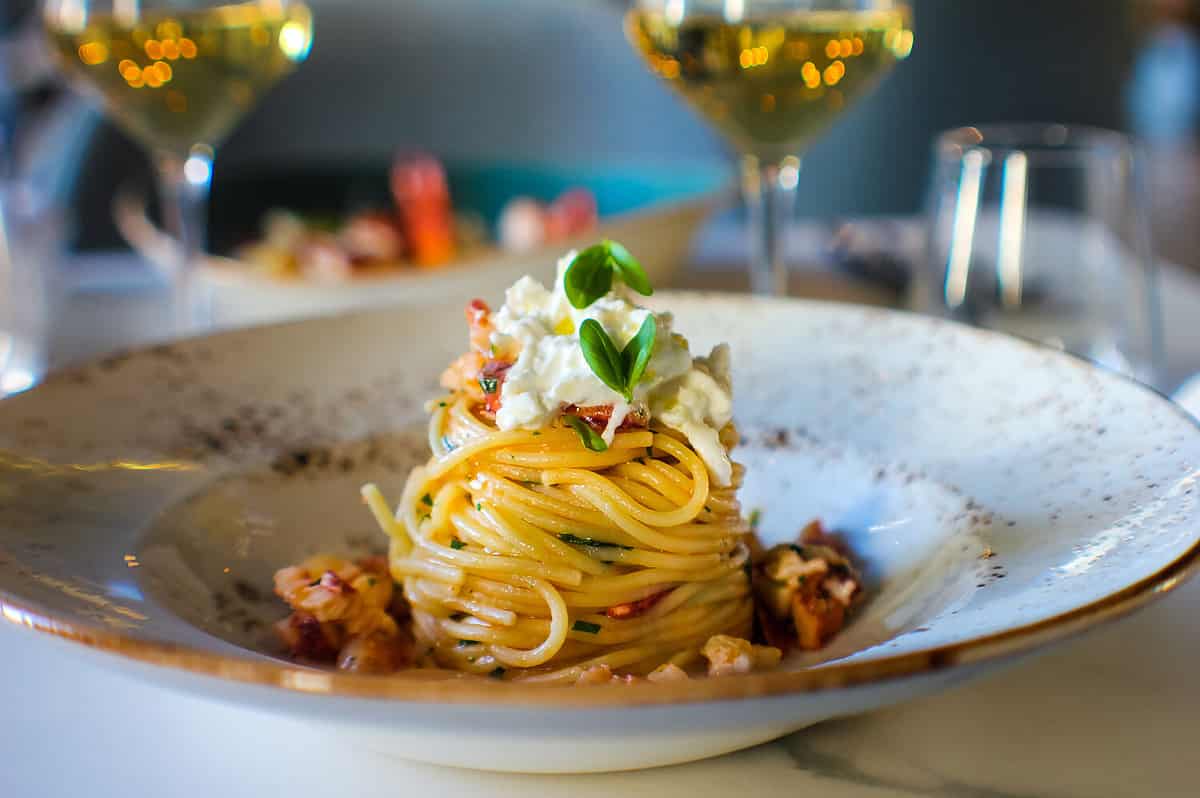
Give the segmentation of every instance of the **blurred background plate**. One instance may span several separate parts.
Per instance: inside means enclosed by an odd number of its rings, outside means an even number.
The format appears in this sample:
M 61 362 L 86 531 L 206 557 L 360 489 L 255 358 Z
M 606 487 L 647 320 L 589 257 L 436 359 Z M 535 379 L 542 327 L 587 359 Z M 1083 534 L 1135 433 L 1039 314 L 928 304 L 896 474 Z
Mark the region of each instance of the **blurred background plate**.
M 383 304 L 407 304 L 497 294 L 525 273 L 547 282 L 554 278 L 556 261 L 570 248 L 586 246 L 602 236 L 620 240 L 640 257 L 655 285 L 671 284 L 678 268 L 684 264 L 698 228 L 723 201 L 733 196 L 729 168 L 709 161 L 658 162 L 652 165 L 575 166 L 527 163 L 448 163 L 447 172 L 456 212 L 476 213 L 492 232 L 503 206 L 514 197 L 527 196 L 547 203 L 567 189 L 582 187 L 594 194 L 600 215 L 599 228 L 572 239 L 526 252 L 508 252 L 492 245 L 466 252 L 459 258 L 438 268 L 405 267 L 337 282 L 271 278 L 233 255 L 237 247 L 253 239 L 266 212 L 278 207 L 309 216 L 345 216 L 360 208 L 388 206 L 388 171 L 385 165 L 241 171 L 218 183 L 211 209 L 210 227 L 213 253 L 202 265 L 202 280 L 212 294 L 214 321 L 219 325 L 238 325 L 318 315 Z M 168 268 L 176 251 L 176 243 L 147 218 L 145 197 L 126 192 L 115 204 L 116 223 L 131 246 L 152 262 Z

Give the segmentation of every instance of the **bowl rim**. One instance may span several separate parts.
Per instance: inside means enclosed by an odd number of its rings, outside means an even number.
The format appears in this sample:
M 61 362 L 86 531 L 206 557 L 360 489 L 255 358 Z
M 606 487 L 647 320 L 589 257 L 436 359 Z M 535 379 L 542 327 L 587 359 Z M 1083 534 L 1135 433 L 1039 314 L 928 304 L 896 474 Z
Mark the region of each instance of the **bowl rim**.
M 679 682 L 600 685 L 587 689 L 565 689 L 561 686 L 496 681 L 447 671 L 413 670 L 382 676 L 336 672 L 277 660 L 251 659 L 160 640 L 142 639 L 93 626 L 63 620 L 0 587 L 0 619 L 130 661 L 176 671 L 185 675 L 285 690 L 296 694 L 418 703 L 542 709 L 621 708 L 656 705 L 676 705 L 810 693 L 856 687 L 866 687 L 972 665 L 999 662 L 1123 616 L 1165 595 L 1200 570 L 1200 531 L 1187 550 L 1157 571 L 1087 604 L 1041 620 L 945 644 L 869 660 L 827 663 L 815 668 L 764 672 Z M 1200 421 L 1155 389 L 1067 353 L 1025 339 L 894 309 L 869 308 L 870 312 L 907 317 L 936 325 L 950 325 L 969 335 L 999 339 L 1067 359 L 1076 369 L 1102 371 L 1163 402 L 1200 436 Z M 664 291 L 655 297 L 656 303 L 677 300 L 711 300 L 792 305 L 862 311 L 862 306 L 802 299 L 778 299 L 703 292 Z M 259 325 L 256 332 L 322 322 L 320 318 Z M 245 329 L 219 332 L 186 340 L 203 340 L 247 333 Z M 396 313 L 395 308 L 338 314 L 348 316 Z M 152 347 L 135 347 L 130 353 L 145 352 Z

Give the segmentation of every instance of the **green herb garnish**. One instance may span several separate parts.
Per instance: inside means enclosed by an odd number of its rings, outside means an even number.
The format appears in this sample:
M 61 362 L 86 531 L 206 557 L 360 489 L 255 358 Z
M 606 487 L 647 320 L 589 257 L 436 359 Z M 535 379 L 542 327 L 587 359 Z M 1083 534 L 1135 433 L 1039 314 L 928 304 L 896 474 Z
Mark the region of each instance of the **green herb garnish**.
M 495 394 L 498 390 L 499 384 L 497 378 L 480 376 L 478 381 L 483 393 L 488 395 Z
M 576 416 L 570 415 L 566 415 L 564 418 L 567 424 L 575 430 L 584 446 L 588 449 L 594 452 L 602 452 L 607 450 L 608 446 L 601 436 L 597 433 L 582 419 Z
M 475 507 L 477 511 L 482 511 L 482 507 L 481 503 L 476 503 Z
M 426 493 L 421 497 L 420 501 L 426 505 L 432 507 L 434 502 L 430 494 Z
M 578 309 L 585 308 L 610 291 L 615 273 L 632 289 L 645 296 L 651 295 L 653 291 L 643 267 L 622 244 L 607 239 L 578 253 L 569 266 L 564 276 L 564 290 L 572 306 Z
M 597 548 L 614 548 L 622 550 L 632 550 L 633 547 L 606 541 L 595 540 L 591 538 L 578 536 L 571 533 L 563 533 L 558 536 L 561 541 L 571 545 L 578 545 Z
M 579 334 L 581 347 L 586 361 L 594 374 L 606 385 L 624 397 L 627 402 L 633 402 L 633 390 L 642 378 L 653 353 L 657 331 L 657 324 L 653 314 L 648 314 L 635 336 L 619 351 L 601 324 L 593 319 L 585 319 L 581 326 Z
M 453 538 L 450 542 L 450 547 L 455 550 L 463 549 L 467 544 L 457 538 Z
M 376 578 L 374 577 L 368 577 L 368 587 L 372 587 L 376 586 L 377 582 Z
M 760 509 L 756 508 L 749 513 L 748 521 L 749 525 L 752 530 L 757 530 L 760 522 L 762 513 Z
M 597 634 L 601 629 L 601 625 L 581 620 L 576 620 L 572 626 L 572 630 L 592 634 Z

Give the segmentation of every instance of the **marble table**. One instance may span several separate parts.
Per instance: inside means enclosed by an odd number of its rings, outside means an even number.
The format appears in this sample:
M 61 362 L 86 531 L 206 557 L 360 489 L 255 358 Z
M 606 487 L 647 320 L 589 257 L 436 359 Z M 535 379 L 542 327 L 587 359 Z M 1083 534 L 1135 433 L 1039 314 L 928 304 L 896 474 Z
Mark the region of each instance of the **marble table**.
M 827 798 L 1128 798 L 1200 795 L 1194 756 L 1200 733 L 1200 640 L 1194 621 L 1200 614 L 1200 582 L 1185 585 L 1141 613 L 947 693 L 860 717 L 824 724 L 762 747 L 703 762 L 643 772 L 565 777 L 504 775 L 436 768 L 351 749 L 313 725 L 204 700 L 139 683 L 103 665 L 86 664 L 69 644 L 9 626 L 0 626 L 0 796 L 169 796 L 173 798 L 283 795 L 412 796 L 668 796 L 809 795 Z M 151 292 L 134 279 L 114 292 L 112 280 L 75 294 L 55 348 L 66 359 L 154 337 L 165 319 Z M 1200 339 L 1189 324 L 1200 309 L 1200 281 L 1175 270 L 1164 276 L 1171 383 L 1200 368 Z

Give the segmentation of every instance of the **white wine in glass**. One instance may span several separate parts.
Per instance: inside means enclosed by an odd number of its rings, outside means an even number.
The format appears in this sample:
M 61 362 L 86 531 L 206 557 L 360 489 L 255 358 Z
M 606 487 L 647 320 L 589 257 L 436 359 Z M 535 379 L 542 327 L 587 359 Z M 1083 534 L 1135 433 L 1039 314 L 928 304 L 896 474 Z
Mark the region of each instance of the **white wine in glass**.
M 743 182 L 755 246 L 751 275 L 753 288 L 760 293 L 784 293 L 787 285 L 781 238 L 794 206 L 801 152 L 853 102 L 865 94 L 914 48 L 909 7 L 889 0 L 639 0 L 626 19 L 627 36 L 650 67 L 721 132 L 743 157 Z
M 48 36 L 69 76 L 99 98 L 114 121 L 150 151 L 158 171 L 166 224 L 182 244 L 182 256 L 173 273 L 178 332 L 204 327 L 208 321 L 202 298 L 195 296 L 189 267 L 204 250 L 204 221 L 215 149 L 267 90 L 307 57 L 312 43 L 312 16 L 306 4 L 285 0 L 226 3 L 180 0 L 46 0 L 44 16 Z

